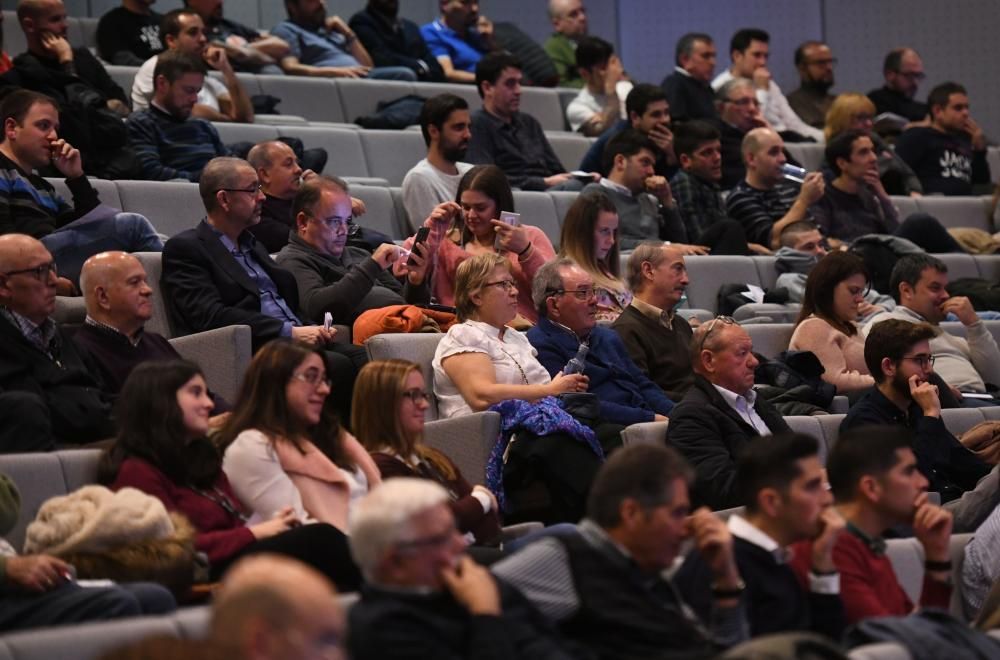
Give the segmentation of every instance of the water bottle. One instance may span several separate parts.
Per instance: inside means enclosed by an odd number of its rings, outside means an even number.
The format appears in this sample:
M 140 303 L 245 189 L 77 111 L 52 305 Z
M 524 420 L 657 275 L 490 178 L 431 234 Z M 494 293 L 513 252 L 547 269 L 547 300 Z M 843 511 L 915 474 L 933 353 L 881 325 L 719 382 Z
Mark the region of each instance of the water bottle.
M 585 342 L 580 344 L 578 351 L 574 357 L 569 360 L 563 370 L 564 375 L 583 373 L 585 366 L 585 359 L 589 349 L 589 344 Z
M 781 172 L 785 179 L 802 184 L 808 172 L 808 171 L 803 168 L 787 163 L 781 166 Z

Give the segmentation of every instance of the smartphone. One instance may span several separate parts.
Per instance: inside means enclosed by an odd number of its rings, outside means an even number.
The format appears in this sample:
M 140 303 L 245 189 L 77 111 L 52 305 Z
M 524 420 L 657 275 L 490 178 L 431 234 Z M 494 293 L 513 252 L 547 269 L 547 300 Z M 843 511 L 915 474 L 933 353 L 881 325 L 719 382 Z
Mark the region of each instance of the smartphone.
M 421 243 L 426 243 L 430 230 L 428 227 L 420 227 L 417 232 L 412 246 L 411 247 L 411 255 L 407 261 L 407 266 L 414 266 L 416 265 L 412 257 L 412 248 Z
M 520 222 L 520 213 L 502 211 L 500 214 L 499 221 L 512 226 L 519 226 Z

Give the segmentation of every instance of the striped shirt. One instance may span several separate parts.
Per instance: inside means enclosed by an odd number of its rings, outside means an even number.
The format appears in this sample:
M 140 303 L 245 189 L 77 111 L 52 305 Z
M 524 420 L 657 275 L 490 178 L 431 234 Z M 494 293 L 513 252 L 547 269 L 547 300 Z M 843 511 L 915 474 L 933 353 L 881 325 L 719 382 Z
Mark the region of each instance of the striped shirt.
M 148 109 L 133 113 L 127 120 L 129 142 L 135 151 L 142 167 L 142 178 L 150 180 L 186 179 L 197 183 L 205 165 L 214 157 L 230 155 L 228 149 L 224 146 L 216 129 L 210 122 L 197 118 L 178 119 L 155 105 L 151 105 Z
M 13 161 L 0 153 L 0 234 L 21 233 L 37 238 L 42 238 L 95 208 L 99 203 L 98 195 L 85 176 L 65 180 L 73 198 L 74 206 L 70 206 L 56 191 L 52 184 L 36 174 L 24 171 Z
M 728 216 L 737 221 L 744 227 L 748 242 L 769 246 L 771 242 L 771 231 L 774 224 L 788 213 L 798 196 L 800 188 L 798 184 L 783 180 L 770 190 L 760 190 L 749 185 L 745 180 L 741 180 L 726 199 Z

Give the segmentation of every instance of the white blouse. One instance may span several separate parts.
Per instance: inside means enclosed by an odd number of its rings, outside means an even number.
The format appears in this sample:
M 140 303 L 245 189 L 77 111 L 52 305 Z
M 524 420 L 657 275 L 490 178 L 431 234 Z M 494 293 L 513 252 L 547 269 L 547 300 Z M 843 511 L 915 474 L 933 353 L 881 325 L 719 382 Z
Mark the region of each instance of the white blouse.
M 505 327 L 502 340 L 499 329 L 487 323 L 471 320 L 453 326 L 438 344 L 432 364 L 434 375 L 433 389 L 437 398 L 440 417 L 447 418 L 470 414 L 473 412 L 462 396 L 457 387 L 443 369 L 442 360 L 450 356 L 463 353 L 483 353 L 489 357 L 494 367 L 496 383 L 509 385 L 524 384 L 546 384 L 552 379 L 537 359 L 537 351 L 533 348 L 524 334 L 509 327 Z

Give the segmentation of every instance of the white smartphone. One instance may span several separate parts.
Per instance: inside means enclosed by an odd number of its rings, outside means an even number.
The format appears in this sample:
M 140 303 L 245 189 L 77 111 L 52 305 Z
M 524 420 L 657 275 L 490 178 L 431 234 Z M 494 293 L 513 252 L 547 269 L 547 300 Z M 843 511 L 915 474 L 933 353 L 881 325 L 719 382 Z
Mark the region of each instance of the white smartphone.
M 519 226 L 520 222 L 520 214 L 515 212 L 510 212 L 502 211 L 499 217 L 499 221 L 508 224 L 512 226 Z

